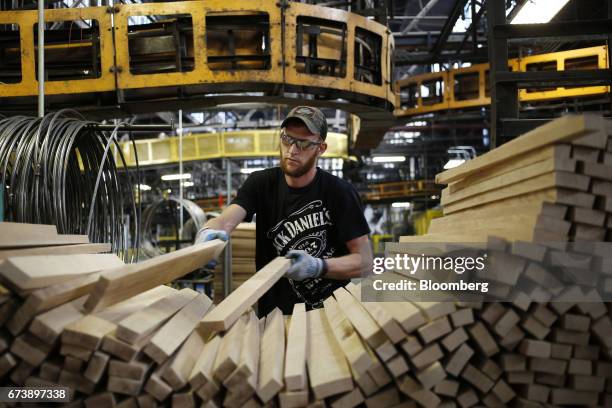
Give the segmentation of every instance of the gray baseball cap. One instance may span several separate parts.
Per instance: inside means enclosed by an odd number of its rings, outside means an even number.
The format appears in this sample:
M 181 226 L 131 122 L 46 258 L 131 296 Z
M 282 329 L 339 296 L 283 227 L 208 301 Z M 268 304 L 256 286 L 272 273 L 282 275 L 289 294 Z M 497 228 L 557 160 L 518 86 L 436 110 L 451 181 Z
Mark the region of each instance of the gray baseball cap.
M 291 119 L 298 119 L 302 121 L 313 134 L 318 134 L 325 141 L 327 134 L 327 123 L 325 115 L 318 108 L 306 106 L 298 106 L 291 109 L 291 110 L 281 124 L 281 128 L 286 126 L 286 123 Z

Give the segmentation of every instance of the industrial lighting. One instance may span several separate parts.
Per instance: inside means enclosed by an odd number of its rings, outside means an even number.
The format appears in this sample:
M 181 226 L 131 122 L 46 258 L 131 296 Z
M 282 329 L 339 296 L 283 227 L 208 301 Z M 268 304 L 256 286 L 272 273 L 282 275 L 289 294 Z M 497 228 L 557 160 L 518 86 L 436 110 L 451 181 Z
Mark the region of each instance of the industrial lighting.
M 567 3 L 570 0 L 527 0 L 523 5 L 511 22 L 511 24 L 540 24 L 549 22 Z
M 188 181 L 182 183 L 183 187 L 190 187 L 194 186 L 194 182 Z
M 465 162 L 465 160 L 463 159 L 450 159 L 444 166 L 443 168 L 446 170 L 454 168 L 459 166 Z
M 152 189 L 151 186 L 150 186 L 146 184 L 139 184 L 139 189 L 142 191 L 148 191 Z
M 164 181 L 170 181 L 186 179 L 191 179 L 191 174 L 187 173 L 184 173 L 180 174 L 172 174 L 164 175 L 160 178 Z
M 240 171 L 243 174 L 250 174 L 256 171 L 264 170 L 264 168 L 262 167 L 253 167 L 251 168 L 241 168 Z
M 404 162 L 406 158 L 405 156 L 376 156 L 371 159 L 375 163 L 381 163 L 400 162 Z
M 411 202 L 394 202 L 393 204 L 392 202 L 392 207 L 395 208 L 409 208 L 413 205 L 412 204 Z

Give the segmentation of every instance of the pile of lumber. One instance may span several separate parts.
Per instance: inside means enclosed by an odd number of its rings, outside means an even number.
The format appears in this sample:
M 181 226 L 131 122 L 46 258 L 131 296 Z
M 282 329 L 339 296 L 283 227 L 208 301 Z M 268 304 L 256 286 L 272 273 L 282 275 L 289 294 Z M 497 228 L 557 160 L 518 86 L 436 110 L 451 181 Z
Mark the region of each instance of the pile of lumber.
M 0 376 L 3 385 L 38 386 L 60 384 L 71 387 L 78 402 L 89 398 L 89 406 L 104 406 L 105 396 L 98 396 L 100 389 L 117 391 L 119 396 L 133 393 L 135 388 L 143 388 L 134 384 L 149 378 L 147 364 L 140 361 L 145 355 L 151 355 L 151 361 L 165 360 L 189 337 L 212 303 L 207 297 L 190 290 L 178 291 L 164 285 L 190 272 L 218 256 L 225 244 L 219 240 L 197 245 L 137 264 L 126 265 L 116 255 L 107 253 L 111 249 L 109 244 L 91 244 L 82 236 L 58 235 L 54 226 L 2 222 L 0 227 Z
M 240 286 L 256 272 L 255 261 L 256 232 L 255 227 L 255 223 L 240 223 L 231 234 L 231 253 L 232 263 L 231 267 L 232 275 L 232 290 Z M 223 286 L 224 257 L 222 256 L 219 260 L 214 272 L 214 304 L 219 303 L 223 298 L 224 291 Z
M 612 122 L 596 116 L 583 115 L 560 118 L 463 165 L 439 174 L 436 179 L 439 184 L 448 184 L 442 195 L 444 217 L 432 220 L 428 235 L 401 237 L 400 244 L 391 244 L 387 256 L 403 252 L 411 254 L 410 243 L 439 243 L 455 249 L 462 243 L 483 243 L 488 253 L 498 259 L 504 273 L 497 275 L 493 293 L 488 296 L 512 301 L 472 304 L 470 321 L 462 335 L 462 355 L 470 362 L 456 369 L 450 363 L 455 356 L 441 357 L 447 374 L 459 373 L 459 390 L 469 385 L 474 389 L 472 402 L 491 406 L 513 405 L 531 407 L 556 405 L 579 406 L 612 406 L 612 334 L 611 305 L 600 300 L 612 291 L 612 161 Z M 458 328 L 441 319 L 435 327 L 444 328 L 444 337 Z M 496 392 L 497 381 L 503 381 L 504 398 Z M 520 292 L 529 287 L 533 292 Z M 461 407 L 466 403 L 455 399 Z
M 580 116 L 560 119 L 465 165 L 441 177 L 456 187 L 445 194 L 450 224 L 436 223 L 437 232 L 418 238 L 417 242 L 480 241 L 512 262 L 504 287 L 514 289 L 513 279 L 532 279 L 549 290 L 549 301 L 534 301 L 535 293 L 515 297 L 512 302 L 418 302 L 409 300 L 393 302 L 363 302 L 361 282 L 337 289 L 321 309 L 306 311 L 303 304 L 295 305 L 292 316 L 283 316 L 278 309 L 258 319 L 252 308 L 260 297 L 283 276 L 291 261 L 278 257 L 249 278 L 217 306 L 206 296 L 187 289 L 178 291 L 163 285 L 217 256 L 225 244 L 217 240 L 132 265 L 124 265 L 106 254 L 89 253 L 27 252 L 45 247 L 4 250 L 0 270 L 3 287 L 1 295 L 0 376 L 4 385 L 49 386 L 62 383 L 75 391 L 73 405 L 91 407 L 196 407 L 357 407 L 472 407 L 612 406 L 612 324 L 610 304 L 591 298 L 578 301 L 550 285 L 550 280 L 563 278 L 536 266 L 551 259 L 574 260 L 572 272 L 579 277 L 594 269 L 611 276 L 612 252 L 604 245 L 586 245 L 584 227 L 608 228 L 579 211 L 586 208 L 609 219 L 606 172 L 588 170 L 587 149 L 597 149 L 597 166 L 607 166 L 609 144 L 606 123 L 599 118 Z M 540 153 L 544 173 L 513 183 L 518 161 L 527 162 Z M 482 192 L 471 194 L 472 184 Z M 510 220 L 502 224 L 500 213 Z M 564 233 L 558 225 L 570 225 Z
M 535 241 L 603 241 L 612 239 L 612 141 L 612 122 L 597 116 L 580 115 L 562 117 L 536 129 L 486 154 L 455 168 L 437 175 L 436 183 L 448 185 L 442 192 L 444 217 L 432 220 L 427 237 L 420 240 L 436 241 L 486 241 L 488 236 L 494 235 L 510 240 Z M 414 238 L 405 238 L 406 243 Z
M 223 242 L 215 241 L 132 265 L 119 265 L 100 271 L 84 268 L 77 274 L 74 261 L 69 268 L 60 264 L 61 254 L 46 273 L 39 273 L 13 251 L 0 267 L 3 285 L 2 306 L 12 305 L 4 311 L 0 344 L 0 376 L 4 385 L 52 386 L 59 383 L 74 390 L 72 406 L 99 407 L 151 407 L 170 404 L 174 407 L 240 407 L 275 406 L 286 407 L 368 407 L 505 406 L 534 407 L 554 405 L 610 406 L 612 371 L 612 324 L 607 307 L 601 303 L 527 304 L 428 302 L 361 302 L 361 284 L 351 284 L 334 292 L 321 309 L 306 311 L 303 304 L 296 304 L 292 316 L 283 317 L 278 308 L 259 320 L 251 308 L 262 294 L 283 276 L 291 262 L 281 257 L 271 261 L 216 307 L 206 296 L 187 289 L 178 290 L 161 285 L 213 257 L 223 248 Z M 50 264 L 52 256 L 48 255 L 37 265 Z

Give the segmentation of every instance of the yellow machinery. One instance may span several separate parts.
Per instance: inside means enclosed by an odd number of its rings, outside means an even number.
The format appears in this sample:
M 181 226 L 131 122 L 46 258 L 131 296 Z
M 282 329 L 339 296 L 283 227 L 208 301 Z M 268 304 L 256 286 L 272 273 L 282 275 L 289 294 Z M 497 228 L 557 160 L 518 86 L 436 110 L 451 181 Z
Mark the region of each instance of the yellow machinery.
M 444 110 L 490 105 L 489 83 L 488 74 L 489 64 L 479 64 L 468 67 L 413 76 L 396 82 L 398 97 L 394 114 L 398 117 L 406 117 Z M 531 56 L 519 59 L 509 59 L 509 67 L 511 71 L 554 71 L 596 69 L 602 69 L 607 68 L 608 52 L 607 46 L 598 46 L 588 48 Z M 538 101 L 605 94 L 610 92 L 610 86 L 591 86 L 587 87 L 560 87 L 541 90 L 519 89 L 519 101 Z
M 352 143 L 361 148 L 375 147 L 393 120 L 392 112 L 396 99 L 392 86 L 391 59 L 394 39 L 385 26 L 359 15 L 335 9 L 305 4 L 272 0 L 254 0 L 247 2 L 230 2 L 219 0 L 196 0 L 163 3 L 119 4 L 112 8 L 100 7 L 45 10 L 45 55 L 45 94 L 50 110 L 73 105 L 95 118 L 114 117 L 120 114 L 209 107 L 227 103 L 260 102 L 291 105 L 304 103 L 304 95 L 309 104 L 341 109 L 354 114 Z M 37 12 L 33 10 L 0 12 L 0 24 L 11 29 L 2 33 L 9 41 L 0 42 L 0 111 L 6 113 L 30 108 L 37 91 L 36 68 L 36 40 Z

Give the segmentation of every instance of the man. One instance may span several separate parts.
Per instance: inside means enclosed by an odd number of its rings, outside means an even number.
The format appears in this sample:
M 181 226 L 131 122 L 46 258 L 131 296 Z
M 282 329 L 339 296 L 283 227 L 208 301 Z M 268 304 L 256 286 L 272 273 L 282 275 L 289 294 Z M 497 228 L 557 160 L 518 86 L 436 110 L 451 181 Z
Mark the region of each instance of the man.
M 364 216 L 359 196 L 350 184 L 316 167 L 318 159 L 326 150 L 327 123 L 324 114 L 317 108 L 302 106 L 292 109 L 281 125 L 280 140 L 280 166 L 252 173 L 238 191 L 236 199 L 218 217 L 209 221 L 198 233 L 196 242 L 202 242 L 217 238 L 225 239 L 242 220 L 251 220 L 256 213 L 256 266 L 258 270 L 279 255 L 292 259 L 292 264 L 286 275 L 259 300 L 258 311 L 260 316 L 265 315 L 278 306 L 284 314 L 291 314 L 294 303 L 305 302 L 308 309 L 322 307 L 323 302 L 336 289 L 347 284 L 351 278 L 359 277 L 372 269 L 372 254 L 368 238 L 369 228 Z

